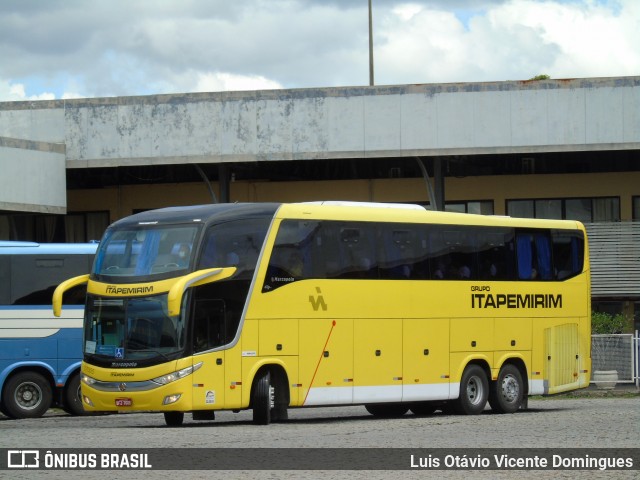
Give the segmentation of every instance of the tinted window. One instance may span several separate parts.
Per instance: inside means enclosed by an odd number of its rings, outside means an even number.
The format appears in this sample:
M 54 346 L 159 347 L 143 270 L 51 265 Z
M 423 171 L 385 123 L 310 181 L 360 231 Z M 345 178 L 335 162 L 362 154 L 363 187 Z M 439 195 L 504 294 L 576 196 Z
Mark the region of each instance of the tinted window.
M 380 272 L 381 278 L 390 279 L 425 279 L 429 277 L 429 252 L 426 231 L 426 227 L 421 225 L 384 224 L 379 226 L 379 242 L 381 255 L 380 262 Z
M 7 305 L 11 303 L 11 260 L 9 256 L 4 255 L 0 255 L 0 305 Z
M 559 280 L 563 280 L 574 276 L 581 273 L 584 261 L 584 238 L 582 232 L 578 231 L 570 231 L 558 230 L 552 232 L 554 275 Z
M 477 238 L 478 272 L 477 279 L 488 280 L 511 280 L 515 278 L 515 260 L 514 233 L 512 229 L 502 228 L 484 228 L 477 231 Z
M 520 231 L 516 235 L 518 275 L 518 279 L 523 280 L 549 280 L 553 278 L 552 257 L 551 242 L 548 232 L 538 231 Z
M 75 276 L 89 273 L 93 256 L 87 255 L 13 255 L 11 259 L 10 303 L 16 305 L 51 305 L 53 290 L 63 281 Z M 64 294 L 63 303 L 79 305 L 84 304 L 86 291 L 86 285 L 73 288 Z
M 207 230 L 204 241 L 204 245 L 198 265 L 198 269 L 218 267 L 237 267 L 237 275 L 252 276 L 271 220 L 267 219 L 246 219 L 214 225 Z
M 548 230 L 519 230 L 503 227 L 483 227 L 452 225 L 439 225 L 351 222 L 285 220 L 281 223 L 269 264 L 263 291 L 269 291 L 292 282 L 309 278 L 419 280 L 550 280 L 566 278 L 580 273 L 584 259 L 584 240 L 580 231 L 559 231 L 552 233 Z

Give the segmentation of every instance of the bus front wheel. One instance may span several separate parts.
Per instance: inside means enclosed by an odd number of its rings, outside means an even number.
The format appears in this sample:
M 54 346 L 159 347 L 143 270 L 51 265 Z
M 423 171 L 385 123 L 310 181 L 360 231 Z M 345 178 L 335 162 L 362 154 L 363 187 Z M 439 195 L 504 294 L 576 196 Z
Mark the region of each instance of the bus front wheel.
M 519 409 L 522 403 L 524 393 L 522 377 L 518 368 L 511 364 L 507 364 L 502 367 L 499 373 L 497 381 L 493 383 L 492 387 L 489 394 L 489 403 L 493 411 L 497 413 L 514 413 Z
M 271 375 L 269 371 L 264 371 L 257 380 L 255 386 L 252 399 L 253 411 L 253 423 L 259 425 L 267 425 L 271 423 L 271 411 L 274 404 L 274 390 L 271 381 Z
M 45 377 L 36 372 L 20 372 L 11 377 L 6 383 L 2 394 L 4 406 L 9 416 L 16 419 L 25 418 L 39 418 L 46 412 L 51 405 L 52 399 L 52 391 L 51 386 Z
M 0 413 L 8 417 L 10 417 L 10 416 L 4 405 L 4 403 L 2 400 L 2 398 L 0 398 Z
M 487 403 L 489 390 L 487 377 L 483 369 L 477 365 L 473 364 L 467 366 L 463 373 L 460 385 L 460 394 L 458 399 L 454 401 L 454 408 L 457 414 L 473 415 L 480 414 L 484 409 Z
M 168 412 L 164 412 L 164 416 L 166 425 L 170 427 L 178 427 L 182 425 L 184 420 L 184 412 L 179 412 L 172 411 Z
M 80 383 L 80 374 L 75 374 L 70 377 L 65 388 L 63 409 L 68 413 L 72 415 L 83 415 L 86 413 L 83 407 Z

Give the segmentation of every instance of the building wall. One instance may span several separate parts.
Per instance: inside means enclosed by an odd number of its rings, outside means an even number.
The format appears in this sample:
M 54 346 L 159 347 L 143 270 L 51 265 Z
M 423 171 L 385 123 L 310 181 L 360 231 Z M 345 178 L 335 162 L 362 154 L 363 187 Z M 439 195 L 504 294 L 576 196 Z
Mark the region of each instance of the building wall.
M 465 177 L 461 178 L 446 178 L 445 187 L 447 201 L 479 200 L 494 200 L 494 214 L 506 214 L 506 201 L 510 199 L 602 197 L 620 197 L 621 217 L 623 221 L 632 219 L 632 196 L 640 194 L 640 172 L 617 173 Z M 423 179 L 354 180 L 319 182 L 231 182 L 230 198 L 231 202 L 287 202 L 329 200 L 342 200 L 388 202 L 428 202 L 427 188 Z M 68 211 L 73 212 L 109 210 L 111 222 L 126 216 L 135 210 L 159 208 L 167 206 L 211 203 L 211 198 L 204 182 L 186 184 L 170 184 L 112 187 L 93 190 L 72 190 L 68 192 Z M 213 184 L 214 191 L 219 195 L 218 185 Z
M 637 149 L 640 143 L 640 77 L 621 77 L 561 80 L 492 82 L 329 88 L 166 95 L 70 100 L 65 103 L 65 138 L 68 168 L 188 163 L 209 163 L 328 158 L 365 158 L 503 153 Z
M 3 172 L 0 194 L 0 209 L 64 213 L 64 169 L 140 165 L 335 159 L 434 156 L 581 151 L 640 150 L 640 77 L 631 77 L 354 87 L 206 93 L 0 103 L 0 166 Z M 378 194 L 376 183 L 361 182 L 334 194 L 371 198 Z M 258 197 L 284 194 L 272 185 L 253 184 L 241 195 Z M 23 188 L 22 165 L 31 169 L 27 188 Z M 300 191 L 317 198 L 317 191 Z M 39 187 L 48 183 L 48 191 Z M 29 199 L 20 195 L 29 191 Z

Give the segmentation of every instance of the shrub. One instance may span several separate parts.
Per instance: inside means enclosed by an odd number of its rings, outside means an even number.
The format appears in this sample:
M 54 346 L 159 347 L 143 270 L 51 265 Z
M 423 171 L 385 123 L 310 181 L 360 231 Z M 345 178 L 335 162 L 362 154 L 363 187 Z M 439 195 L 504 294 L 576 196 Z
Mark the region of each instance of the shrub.
M 622 314 L 611 315 L 611 314 L 605 312 L 592 312 L 592 334 L 618 334 L 623 332 L 627 323 L 626 317 Z

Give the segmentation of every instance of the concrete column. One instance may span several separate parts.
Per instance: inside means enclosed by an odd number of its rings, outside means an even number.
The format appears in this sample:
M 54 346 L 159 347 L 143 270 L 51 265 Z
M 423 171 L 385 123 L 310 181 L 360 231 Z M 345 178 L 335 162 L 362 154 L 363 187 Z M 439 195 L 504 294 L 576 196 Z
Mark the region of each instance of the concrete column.
M 230 203 L 230 170 L 228 164 L 223 163 L 218 166 L 218 177 L 220 192 L 219 203 Z
M 434 157 L 434 191 L 436 202 L 436 210 L 440 211 L 444 211 L 445 201 L 444 167 L 445 160 L 439 157 Z

